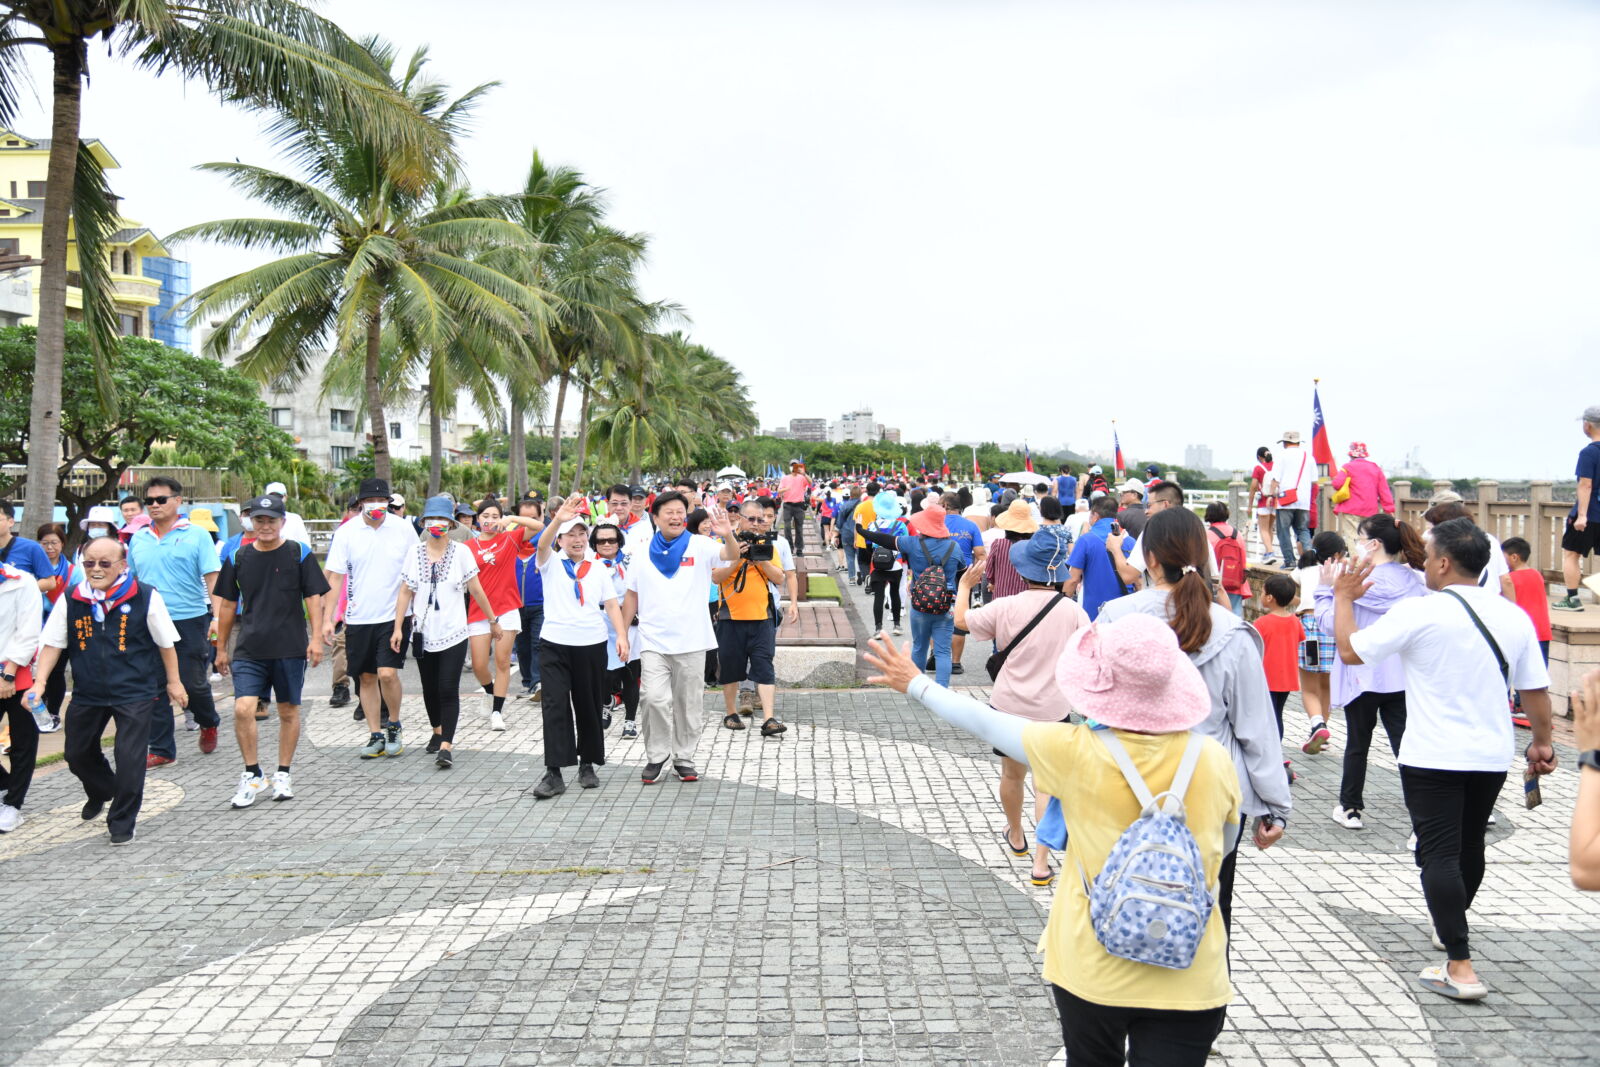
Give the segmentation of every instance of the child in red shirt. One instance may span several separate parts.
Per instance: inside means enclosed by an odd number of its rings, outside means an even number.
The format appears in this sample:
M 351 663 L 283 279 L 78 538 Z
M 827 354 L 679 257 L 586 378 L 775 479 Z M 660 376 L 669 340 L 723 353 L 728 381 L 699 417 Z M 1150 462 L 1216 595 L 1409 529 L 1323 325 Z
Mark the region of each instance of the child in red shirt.
M 1305 633 L 1292 609 L 1299 598 L 1299 584 L 1293 576 L 1281 573 L 1270 578 L 1264 584 L 1261 600 L 1268 613 L 1258 618 L 1254 624 L 1264 643 L 1263 664 L 1281 739 L 1283 735 L 1283 711 L 1290 693 L 1299 691 L 1299 649 Z M 1295 776 L 1287 758 L 1284 762 L 1290 782 L 1294 782 Z
M 1549 645 L 1552 635 L 1549 613 L 1550 609 L 1548 591 L 1543 575 L 1528 564 L 1531 548 L 1524 538 L 1514 537 L 1502 542 L 1502 551 L 1511 572 L 1501 580 L 1510 584 L 1510 593 L 1516 602 L 1529 616 L 1534 625 L 1546 666 L 1549 662 Z M 1514 724 L 1527 729 L 1529 723 L 1521 709 L 1520 692 L 1514 699 L 1512 716 Z

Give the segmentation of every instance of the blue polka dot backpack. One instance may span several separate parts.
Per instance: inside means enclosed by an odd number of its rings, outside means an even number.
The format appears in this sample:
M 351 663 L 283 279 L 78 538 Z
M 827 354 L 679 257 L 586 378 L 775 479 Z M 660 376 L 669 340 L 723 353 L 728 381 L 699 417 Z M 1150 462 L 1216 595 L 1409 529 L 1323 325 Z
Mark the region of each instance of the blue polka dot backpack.
M 1098 940 L 1110 954 L 1145 964 L 1173 969 L 1190 967 L 1214 907 L 1214 888 L 1206 885 L 1200 851 L 1186 821 L 1183 799 L 1191 780 L 1204 738 L 1192 732 L 1170 789 L 1153 796 L 1124 747 L 1112 730 L 1096 730 L 1143 808 L 1140 815 L 1121 835 L 1091 886 L 1080 862 L 1079 873 L 1090 901 L 1090 918 Z

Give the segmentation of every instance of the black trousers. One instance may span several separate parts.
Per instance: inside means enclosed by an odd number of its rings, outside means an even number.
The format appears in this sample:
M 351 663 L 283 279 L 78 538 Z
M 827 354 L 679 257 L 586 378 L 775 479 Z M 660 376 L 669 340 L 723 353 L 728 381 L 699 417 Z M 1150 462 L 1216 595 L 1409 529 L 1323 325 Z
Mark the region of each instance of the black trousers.
M 538 664 L 538 645 L 543 618 L 543 603 L 519 607 L 519 614 L 522 628 L 514 639 L 514 650 L 517 658 L 520 677 L 525 689 L 541 682 Z
M 44 695 L 45 705 L 52 715 L 59 716 L 66 694 L 67 657 L 63 654 L 57 661 L 56 666 L 47 680 Z
M 869 545 L 865 547 L 853 549 L 857 556 L 857 574 L 862 581 L 869 579 L 872 546 Z
M 1241 820 L 1234 848 L 1225 855 L 1219 868 L 1217 902 L 1222 915 L 1225 928 L 1229 936 L 1229 948 L 1231 953 L 1231 933 L 1232 899 L 1237 863 L 1244 835 L 1251 817 L 1241 814 Z
M 899 626 L 902 616 L 900 570 L 883 571 L 873 570 L 870 579 L 870 587 L 873 597 L 874 632 L 882 630 L 884 599 L 887 590 L 891 606 L 893 625 Z
M 0 786 L 4 790 L 3 803 L 18 809 L 22 807 L 29 789 L 35 768 L 40 735 L 32 713 L 23 705 L 21 694 L 0 700 L 0 716 L 10 721 L 10 752 L 8 758 L 9 770 L 0 775 Z
M 108 828 L 113 835 L 133 831 L 141 805 L 146 772 L 146 759 L 152 722 L 159 703 L 152 699 L 121 705 L 87 705 L 76 699 L 69 705 L 65 723 L 64 755 L 69 768 L 83 785 L 86 796 L 91 800 L 109 801 Z M 115 773 L 106 759 L 101 744 L 106 727 L 114 719 L 116 723 L 114 751 Z
M 1340 806 L 1345 809 L 1364 810 L 1364 788 L 1368 767 L 1368 756 L 1374 731 L 1381 716 L 1392 753 L 1397 757 L 1406 726 L 1405 692 L 1391 693 L 1363 692 L 1345 706 L 1347 737 L 1339 796 Z
M 788 538 L 795 556 L 803 555 L 804 547 L 803 543 L 806 508 L 805 502 L 784 502 L 782 506 L 781 521 L 784 533 Z
M 416 661 L 426 711 L 431 726 L 439 730 L 441 743 L 453 743 L 460 712 L 460 681 L 470 642 L 464 638 L 456 644 L 436 652 L 424 652 Z
M 635 721 L 639 703 L 643 659 L 631 661 L 616 669 L 607 671 L 607 684 L 608 692 L 613 695 L 620 695 L 625 708 L 625 717 L 627 721 Z
M 1452 960 L 1470 959 L 1467 910 L 1472 904 L 1485 873 L 1485 840 L 1487 821 L 1507 777 L 1505 772 L 1456 771 L 1400 766 L 1400 774 L 1404 797 L 1418 841 L 1415 858 L 1420 869 L 1423 893 L 1437 933 Z
M 1213 1040 L 1220 1033 L 1225 1017 L 1225 1007 L 1196 1011 L 1126 1008 L 1098 1004 L 1079 998 L 1058 986 L 1051 986 L 1059 1013 L 1068 1063 L 1073 1067 L 1200 1067 L 1206 1063 Z
M 561 645 L 547 640 L 540 640 L 540 664 L 542 687 L 542 711 L 545 746 L 544 766 L 556 770 L 582 762 L 597 765 L 605 764 L 604 736 L 600 719 L 606 681 L 607 648 L 605 642 L 582 646 Z

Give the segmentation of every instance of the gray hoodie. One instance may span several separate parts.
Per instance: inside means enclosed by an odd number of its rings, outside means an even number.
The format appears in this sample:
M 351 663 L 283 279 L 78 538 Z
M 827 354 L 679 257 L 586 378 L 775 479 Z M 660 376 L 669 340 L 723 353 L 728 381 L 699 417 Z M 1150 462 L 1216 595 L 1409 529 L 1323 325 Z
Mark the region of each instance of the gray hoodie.
M 1286 819 L 1293 803 L 1283 762 L 1282 745 L 1263 669 L 1263 644 L 1256 630 L 1219 605 L 1211 603 L 1212 633 L 1202 648 L 1189 655 L 1207 685 L 1211 697 L 1212 713 L 1196 729 L 1219 742 L 1232 756 L 1239 779 L 1242 797 L 1241 810 L 1248 817 L 1269 814 Z M 1148 589 L 1104 603 L 1096 621 L 1112 621 L 1138 612 L 1168 621 L 1167 590 Z

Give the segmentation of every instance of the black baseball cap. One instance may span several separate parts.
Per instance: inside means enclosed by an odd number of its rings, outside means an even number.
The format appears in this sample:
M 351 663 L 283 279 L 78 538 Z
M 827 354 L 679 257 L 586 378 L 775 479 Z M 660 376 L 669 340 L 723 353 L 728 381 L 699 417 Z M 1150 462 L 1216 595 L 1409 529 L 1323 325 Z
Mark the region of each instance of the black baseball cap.
M 635 485 L 629 488 L 629 494 L 631 498 L 643 498 L 649 496 L 649 491 L 643 486 L 639 485 Z
M 247 501 L 241 508 L 241 516 L 252 516 L 257 513 L 263 513 L 282 518 L 286 515 L 285 503 L 282 498 L 275 495 L 266 495 Z
M 362 481 L 359 486 L 356 497 L 360 501 L 376 498 L 382 498 L 387 507 L 391 492 L 388 482 L 380 478 L 370 478 Z

